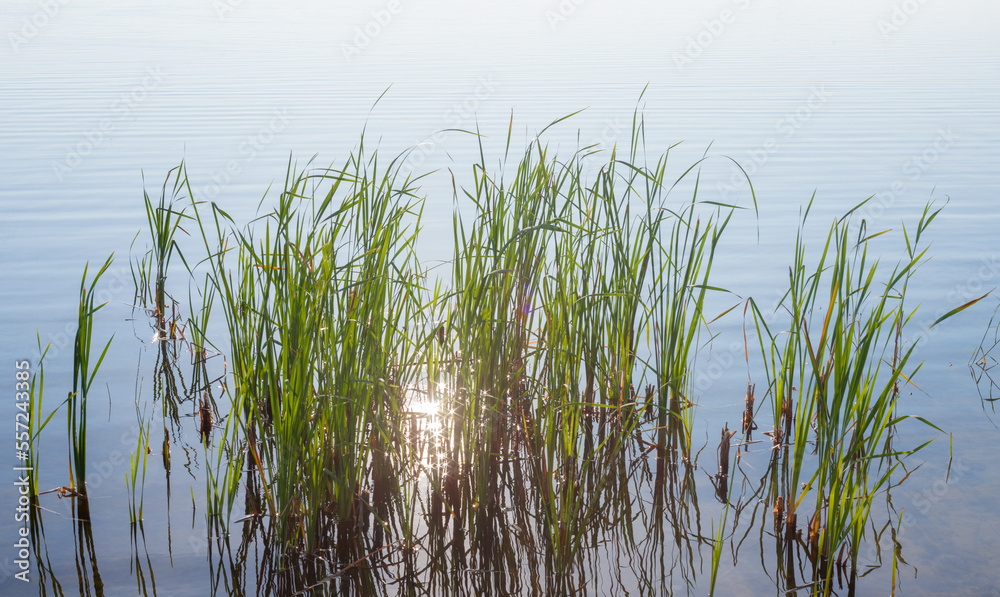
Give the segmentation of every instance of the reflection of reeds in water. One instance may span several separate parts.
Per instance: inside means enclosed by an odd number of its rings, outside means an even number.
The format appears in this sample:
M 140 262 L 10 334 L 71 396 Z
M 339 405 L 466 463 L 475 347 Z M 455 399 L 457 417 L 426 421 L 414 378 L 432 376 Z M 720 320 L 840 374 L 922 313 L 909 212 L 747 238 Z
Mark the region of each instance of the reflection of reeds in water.
M 718 458 L 718 471 L 714 478 L 717 499 L 724 504 L 728 504 L 729 500 L 729 491 L 728 486 L 730 469 L 729 458 L 731 447 L 731 439 L 735 432 L 730 431 L 727 424 L 722 430 L 721 437 L 717 452 Z
M 46 544 L 44 521 L 39 502 L 39 486 L 41 446 L 40 435 L 51 419 L 51 415 L 46 417 L 44 413 L 45 362 L 50 346 L 42 348 L 40 336 L 36 336 L 38 343 L 39 361 L 28 365 L 34 368 L 28 386 L 28 408 L 29 456 L 25 464 L 27 468 L 29 507 L 26 512 L 34 562 L 38 569 L 37 580 L 40 592 L 45 595 L 48 590 L 59 595 L 62 588 L 52 572 L 53 568 Z
M 214 417 L 211 404 L 206 394 L 199 405 L 198 414 L 198 427 L 199 435 L 203 443 L 209 443 L 210 438 L 214 423 Z
M 136 448 L 131 457 L 130 470 L 126 472 L 126 482 L 130 490 L 129 515 L 130 521 L 133 525 L 143 520 L 143 502 L 147 459 L 150 451 L 149 444 L 149 423 L 136 407 L 137 423 L 139 431 Z M 139 493 L 138 500 L 136 496 L 137 484 Z
M 998 306 L 991 317 L 990 321 L 985 328 L 983 336 L 969 363 L 970 373 L 972 378 L 976 384 L 984 409 L 989 406 L 991 411 L 995 413 L 997 402 L 1000 398 L 1000 385 L 995 374 L 995 369 L 998 363 L 997 352 L 1000 345 L 1000 306 Z
M 752 433 L 757 427 L 754 421 L 754 405 L 755 401 L 754 392 L 755 388 L 752 384 L 748 384 L 745 402 L 745 408 L 742 416 L 741 429 L 744 435 L 745 449 L 749 451 L 749 444 L 752 439 Z

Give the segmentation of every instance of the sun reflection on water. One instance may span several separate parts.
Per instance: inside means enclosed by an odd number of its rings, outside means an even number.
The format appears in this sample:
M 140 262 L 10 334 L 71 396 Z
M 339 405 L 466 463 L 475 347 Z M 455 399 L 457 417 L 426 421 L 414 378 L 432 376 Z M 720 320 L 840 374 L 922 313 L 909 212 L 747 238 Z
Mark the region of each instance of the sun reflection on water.
M 415 457 L 415 463 L 429 472 L 433 469 L 439 469 L 445 465 L 446 445 L 446 421 L 449 413 L 444 398 L 449 390 L 446 383 L 436 383 L 435 391 L 429 392 L 423 388 L 414 388 L 410 390 L 406 413 L 409 418 L 409 447 Z

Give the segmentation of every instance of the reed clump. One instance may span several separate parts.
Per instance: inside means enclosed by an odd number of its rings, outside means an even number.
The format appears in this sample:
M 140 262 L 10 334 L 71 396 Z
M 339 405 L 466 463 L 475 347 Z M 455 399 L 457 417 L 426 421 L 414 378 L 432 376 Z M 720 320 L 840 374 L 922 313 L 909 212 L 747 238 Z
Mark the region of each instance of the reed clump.
M 831 594 L 835 574 L 847 571 L 852 586 L 857 576 L 859 551 L 871 532 L 871 512 L 878 499 L 885 499 L 894 473 L 904 457 L 924 448 L 928 443 L 904 449 L 892 445 L 895 426 L 909 418 L 899 410 L 900 386 L 911 383 L 920 367 L 909 362 L 916 344 L 908 326 L 914 312 L 905 301 L 907 286 L 927 253 L 921 239 L 940 210 L 928 204 L 914 228 L 903 227 L 906 257 L 890 270 L 869 255 L 870 246 L 887 231 L 868 231 L 865 221 L 853 222 L 851 216 L 863 203 L 832 223 L 823 248 L 813 266 L 807 261 L 804 228 L 812 202 L 805 209 L 797 238 L 794 264 L 789 269 L 789 286 L 780 308 L 789 317 L 780 334 L 770 329 L 756 303 L 751 303 L 766 372 L 773 413 L 773 459 L 768 502 L 773 503 L 776 524 L 783 515 L 786 525 L 784 549 L 789 555 L 799 537 L 803 539 L 817 593 Z M 972 301 L 940 318 L 935 325 L 976 302 Z M 934 425 L 918 417 L 912 417 L 939 431 Z
M 185 207 L 180 206 L 185 182 L 180 175 L 183 170 L 183 164 L 170 170 L 164 180 L 158 201 L 154 203 L 147 192 L 143 190 L 143 198 L 151 242 L 150 247 L 139 261 L 131 263 L 137 301 L 142 307 L 148 308 L 158 324 L 157 328 L 163 337 L 169 336 L 169 330 L 164 329 L 164 323 L 170 322 L 167 318 L 167 300 L 166 283 L 170 262 L 175 253 L 184 259 L 175 237 L 178 230 L 185 232 L 180 223 L 191 217 L 185 213 Z M 168 184 L 171 190 L 168 196 Z
M 260 475 L 266 504 L 281 543 L 307 552 L 324 545 L 332 532 L 354 532 L 344 521 L 356 521 L 368 506 L 360 500 L 371 468 L 375 466 L 376 502 L 393 478 L 397 423 L 403 408 L 403 389 L 412 383 L 416 371 L 414 351 L 419 341 L 406 335 L 418 322 L 419 273 L 411 253 L 419 214 L 406 182 L 397 185 L 395 164 L 383 174 L 376 156 L 369 157 L 362 148 L 341 168 L 298 173 L 290 166 L 285 188 L 276 207 L 242 231 L 224 211 L 213 205 L 208 215 L 196 202 L 192 207 L 208 253 L 210 290 L 219 298 L 228 325 L 233 384 L 225 444 L 246 454 L 252 464 L 248 474 Z M 322 196 L 311 195 L 320 184 L 328 185 Z M 206 431 L 206 409 L 201 407 L 202 431 Z
M 510 127 L 503 158 L 493 167 L 480 140 L 480 160 L 453 176 L 452 260 L 430 267 L 417 257 L 423 223 L 422 177 L 403 174 L 404 155 L 387 161 L 362 141 L 342 163 L 325 167 L 291 162 L 275 198 L 262 198 L 255 219 L 240 223 L 221 207 L 195 197 L 184 164 L 170 171 L 156 203 L 143 194 L 153 246 L 136 268 L 137 296 L 153 317 L 157 355 L 154 400 L 163 400 L 162 458 L 169 488 L 172 455 L 203 471 L 206 533 L 215 561 L 212 578 L 239 592 L 264 594 L 417 592 L 574 594 L 600 575 L 610 549 L 620 558 L 669 559 L 690 591 L 711 550 L 710 588 L 714 592 L 727 533 L 740 525 L 747 476 L 736 472 L 771 410 L 770 464 L 754 496 L 770 516 L 786 589 L 796 587 L 794 555 L 806 558 L 816 592 L 830 592 L 835 574 L 856 574 L 860 546 L 869 538 L 872 507 L 890 485 L 900 458 L 916 450 L 892 446 L 893 429 L 900 423 L 899 388 L 917 372 L 904 331 L 913 314 L 904 303 L 907 284 L 926 253 L 920 241 L 938 211 L 928 208 L 913 232 L 904 230 L 908 259 L 888 270 L 869 255 L 869 245 L 879 236 L 845 217 L 833 222 L 818 260 L 807 261 L 803 219 L 781 311 L 789 316 L 779 329 L 749 300 L 768 381 L 759 407 L 754 384 L 748 383 L 738 430 L 720 430 L 716 471 L 706 471 L 724 515 L 705 537 L 697 498 L 699 449 L 694 442 L 695 401 L 690 383 L 711 293 L 724 290 L 713 279 L 718 247 L 737 208 L 702 197 L 700 161 L 675 173 L 666 153 L 648 160 L 642 118 L 635 112 L 629 144 L 604 152 L 588 146 L 559 157 L 539 135 L 513 153 Z M 86 396 L 97 367 L 89 364 L 93 287 L 110 260 L 81 294 L 81 326 L 70 422 L 73 487 L 85 487 Z M 141 523 L 151 422 L 138 404 L 140 434 L 128 475 L 130 520 Z M 190 318 L 182 322 L 165 284 L 173 254 L 181 256 L 189 275 Z M 636 583 L 652 591 L 673 581 L 641 568 Z M 184 346 L 191 349 L 191 376 L 177 357 Z M 242 561 L 259 547 L 254 575 Z M 194 236 L 180 253 L 184 220 Z
M 225 428 L 206 450 L 210 525 L 223 531 L 241 485 L 258 488 L 249 516 L 268 520 L 271 542 L 281 554 L 310 554 L 333 545 L 350 545 L 370 528 L 375 546 L 412 544 L 419 529 L 440 533 L 446 515 L 488 552 L 502 517 L 500 505 L 508 484 L 535 488 L 547 565 L 557 577 L 568 578 L 591 531 L 630 527 L 630 509 L 610 518 L 594 516 L 605 504 L 628 501 L 631 472 L 627 452 L 646 424 L 658 423 L 648 444 L 689 454 L 690 408 L 686 387 L 715 248 L 733 208 L 700 203 L 695 180 L 691 196 L 678 202 L 669 193 L 683 178 L 698 176 L 693 167 L 668 182 L 666 155 L 647 165 L 639 115 L 626 159 L 612 151 L 594 181 L 583 174 L 593 161 L 593 148 L 582 148 L 567 160 L 557 159 L 539 139 L 532 142 L 508 172 L 489 173 L 485 160 L 473 166 L 469 187 L 454 186 L 455 200 L 472 208 L 455 210 L 453 259 L 446 278 L 422 266 L 414 253 L 423 209 L 415 178 L 401 175 L 399 159 L 384 163 L 362 143 L 341 167 L 289 169 L 276 205 L 242 228 L 220 207 L 197 202 L 181 167 L 175 182 L 190 195 L 190 212 L 170 207 L 167 212 L 193 218 L 200 233 L 208 273 L 203 293 L 221 308 L 228 333 L 228 408 L 215 414 Z M 418 400 L 436 402 L 436 411 L 420 419 L 412 409 Z M 198 417 L 203 438 L 210 427 L 203 404 Z M 350 564 L 360 554 L 341 551 L 339 559 Z M 207 320 L 188 326 L 203 336 Z M 437 420 L 433 434 L 418 421 Z M 427 503 L 417 499 L 423 485 L 430 492 Z

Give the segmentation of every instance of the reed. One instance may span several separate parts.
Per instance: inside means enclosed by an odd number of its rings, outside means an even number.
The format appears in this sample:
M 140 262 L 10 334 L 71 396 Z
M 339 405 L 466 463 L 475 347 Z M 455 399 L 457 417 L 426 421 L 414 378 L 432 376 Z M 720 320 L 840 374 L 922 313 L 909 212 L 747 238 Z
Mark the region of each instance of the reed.
M 900 459 L 925 447 L 929 442 L 907 449 L 895 449 L 890 442 L 895 426 L 909 417 L 898 413 L 899 386 L 911 382 L 921 366 L 909 364 L 916 342 L 907 345 L 904 330 L 915 312 L 905 307 L 906 287 L 927 252 L 920 239 L 940 210 L 928 205 L 912 231 L 902 226 L 907 257 L 890 270 L 869 257 L 869 245 L 888 231 L 869 233 L 864 222 L 851 226 L 851 215 L 863 202 L 833 223 L 815 267 L 807 267 L 804 227 L 812 202 L 805 208 L 797 239 L 795 263 L 789 270 L 789 287 L 781 308 L 789 314 L 788 328 L 779 336 L 770 331 L 755 303 L 753 311 L 767 374 L 774 415 L 774 442 L 779 445 L 791 444 L 791 452 L 784 450 L 789 473 L 782 476 L 780 495 L 785 505 L 785 519 L 793 528 L 800 508 L 811 502 L 813 511 L 804 532 L 818 593 L 830 594 L 834 571 L 841 567 L 857 571 L 858 553 L 866 537 L 873 503 L 889 485 Z M 935 325 L 976 302 L 972 301 L 938 319 Z M 934 425 L 918 417 L 912 417 L 939 431 Z M 806 451 L 812 444 L 814 459 Z
M 210 343 L 208 336 L 208 328 L 216 293 L 214 286 L 206 279 L 203 284 L 197 302 L 189 292 L 189 302 L 191 313 L 188 318 L 186 328 L 189 335 L 189 345 L 191 357 L 192 373 L 190 392 L 191 396 L 198 396 L 211 389 L 213 382 L 221 380 L 211 378 L 209 371 L 209 362 L 212 357 L 220 354 L 216 348 Z
M 240 444 L 239 423 L 232 417 L 228 417 L 221 438 L 212 444 L 206 439 L 203 440 L 205 470 L 206 512 L 206 527 L 211 538 L 222 538 L 229 536 L 229 526 L 241 487 L 243 469 L 248 457 L 245 450 L 239 449 Z
M 182 176 L 184 169 L 183 163 L 168 172 L 162 185 L 158 202 L 154 204 L 144 186 L 143 195 L 145 210 L 151 241 L 151 246 L 138 263 L 132 262 L 132 273 L 138 301 L 144 307 L 150 307 L 154 317 L 160 323 L 164 322 L 166 315 L 166 294 L 165 285 L 171 259 L 175 252 L 184 259 L 175 238 L 176 232 L 180 230 L 185 233 L 180 223 L 191 217 L 185 213 L 185 208 L 179 206 L 185 186 L 185 180 Z M 166 338 L 168 333 L 161 324 L 158 328 Z M 168 185 L 170 185 L 170 191 L 168 199 Z
M 658 452 L 662 458 L 681 449 L 681 456 L 688 458 L 693 414 L 693 403 L 688 396 L 689 372 L 693 366 L 694 350 L 701 327 L 706 320 L 704 312 L 705 299 L 709 290 L 725 291 L 709 283 L 717 245 L 733 214 L 733 206 L 721 206 L 715 217 L 709 217 L 704 224 L 698 217 L 697 179 L 691 201 L 674 213 L 670 234 L 654 256 L 653 269 L 657 273 L 653 281 L 656 296 L 661 297 L 655 306 L 657 314 L 653 328 L 654 337 L 655 381 Z
M 137 422 L 139 431 L 135 450 L 130 456 L 130 468 L 126 472 L 126 485 L 130 493 L 129 500 L 129 520 L 132 525 L 139 523 L 143 520 L 143 509 L 146 468 L 149 451 L 149 428 L 150 422 L 139 412 L 137 403 Z
M 551 234 L 557 228 L 556 198 L 563 174 L 554 169 L 543 146 L 535 144 L 528 148 L 509 179 L 502 173 L 490 175 L 484 161 L 473 165 L 471 186 L 461 192 L 474 206 L 474 219 L 468 225 L 458 212 L 454 218 L 454 252 L 450 291 L 443 295 L 440 310 L 445 312 L 441 363 L 430 366 L 448 370 L 436 387 L 446 412 L 451 413 L 445 422 L 446 458 L 442 490 L 450 509 L 463 518 L 478 511 L 480 529 L 484 528 L 486 515 L 495 511 L 502 466 L 512 458 L 512 447 L 523 438 L 518 434 L 518 423 L 531 416 L 529 403 L 532 399 L 531 374 L 540 368 L 537 301 Z M 477 536 L 476 519 L 471 519 L 470 534 Z
M 101 277 L 113 263 L 113 254 L 105 262 L 87 285 L 87 274 L 89 265 L 85 266 L 81 282 L 78 315 L 78 326 L 74 341 L 73 356 L 73 390 L 69 392 L 67 400 L 68 414 L 67 418 L 70 464 L 70 488 L 80 494 L 86 497 L 87 405 L 90 389 L 111 343 L 109 339 L 95 362 L 91 362 L 91 350 L 94 316 L 105 304 L 95 305 L 95 289 Z
M 58 410 L 54 410 L 45 417 L 44 412 L 45 360 L 51 345 L 46 345 L 43 350 L 41 343 L 40 334 L 36 333 L 36 340 L 40 357 L 34 365 L 34 371 L 28 383 L 27 415 L 28 419 L 28 438 L 26 447 L 18 434 L 18 451 L 24 451 L 24 447 L 28 448 L 29 457 L 25 463 L 28 468 L 28 495 L 33 511 L 37 505 L 38 495 L 38 482 L 40 471 L 41 442 L 40 437 L 41 433 Z M 39 538 L 41 534 L 41 528 L 38 517 L 30 516 L 33 541 Z
M 416 374 L 416 342 L 406 334 L 417 314 L 419 268 L 412 251 L 421 212 L 410 199 L 413 193 L 410 181 L 399 178 L 397 162 L 390 163 L 384 173 L 376 155 L 367 156 L 363 143 L 342 167 L 298 172 L 290 163 L 285 186 L 274 209 L 240 232 L 227 214 L 213 205 L 212 215 L 219 246 L 213 249 L 198 203 L 192 205 L 208 251 L 210 290 L 220 299 L 227 323 L 234 384 L 230 415 L 239 418 L 238 434 L 228 440 L 245 444 L 252 464 L 261 475 L 268 510 L 281 543 L 308 551 L 324 544 L 331 522 L 353 520 L 366 506 L 360 502 L 370 468 L 374 475 L 374 502 L 380 503 L 396 475 L 392 461 L 398 442 L 397 424 L 403 407 L 403 392 Z
M 650 369 L 674 404 L 673 419 L 690 421 L 690 409 L 679 404 L 700 323 L 714 247 L 726 224 L 701 226 L 692 215 L 698 209 L 697 184 L 691 202 L 675 209 L 669 205 L 665 155 L 652 168 L 639 163 L 642 124 L 637 118 L 629 160 L 610 154 L 593 183 L 585 183 L 583 161 L 598 159 L 586 148 L 564 160 L 556 160 L 539 140 L 529 145 L 510 177 L 488 174 L 484 163 L 473 166 L 471 186 L 460 193 L 476 208 L 471 225 L 456 214 L 451 293 L 443 292 L 445 322 L 440 331 L 442 362 L 428 365 L 436 392 L 445 384 L 449 453 L 446 473 L 433 481 L 460 516 L 464 508 L 490 511 L 507 461 L 520 454 L 528 456 L 528 475 L 537 489 L 554 572 L 564 578 L 598 519 L 594 514 L 608 498 L 628 502 L 620 493 L 626 440 L 637 430 L 648 400 L 639 400 L 632 383 Z M 658 341 L 669 342 L 669 373 L 657 366 L 667 359 L 643 360 L 642 340 L 652 329 Z M 658 327 L 657 314 L 670 313 L 671 328 Z M 619 523 L 631 515 L 624 507 Z M 666 422 L 670 406 L 660 409 Z

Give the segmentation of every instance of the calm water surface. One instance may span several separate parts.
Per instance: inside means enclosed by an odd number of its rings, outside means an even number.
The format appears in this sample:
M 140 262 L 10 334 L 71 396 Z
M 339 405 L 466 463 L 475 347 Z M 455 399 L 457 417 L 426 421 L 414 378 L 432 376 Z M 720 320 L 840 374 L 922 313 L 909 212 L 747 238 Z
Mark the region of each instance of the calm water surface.
M 37 359 L 35 333 L 54 346 L 47 366 L 50 408 L 69 385 L 76 302 L 83 265 L 116 255 L 99 337 L 116 334 L 92 412 L 92 462 L 111 463 L 90 484 L 104 590 L 110 595 L 134 590 L 123 482 L 135 418 L 134 397 L 148 391 L 148 325 L 131 322 L 130 243 L 145 223 L 141 190 L 157 191 L 168 169 L 185 160 L 197 198 L 216 201 L 242 222 L 253 216 L 268 184 L 281 184 L 290 158 L 325 165 L 343 160 L 362 134 L 387 157 L 414 148 L 406 167 L 431 174 L 422 187 L 426 200 L 422 253 L 427 260 L 449 258 L 453 204 L 449 168 L 464 181 L 479 151 L 474 137 L 451 129 L 480 130 L 488 157 L 498 163 L 511 117 L 515 144 L 526 144 L 552 120 L 585 109 L 544 133 L 549 146 L 567 154 L 580 145 L 628 143 L 635 107 L 644 114 L 651 157 L 682 141 L 670 156 L 675 177 L 708 151 L 701 182 L 706 198 L 751 206 L 749 190 L 725 155 L 739 161 L 751 176 L 760 212 L 740 212 L 722 246 L 715 279 L 741 297 L 775 300 L 790 260 L 800 207 L 816 194 L 813 221 L 818 244 L 832 218 L 874 194 L 863 213 L 872 231 L 914 222 L 929 199 L 948 205 L 932 228 L 932 256 L 912 289 L 921 329 L 950 309 L 995 288 L 1000 277 L 1000 41 L 993 30 L 1000 8 L 986 2 L 824 2 L 814 6 L 748 0 L 698 3 L 513 2 L 271 3 L 255 0 L 177 1 L 126 5 L 116 2 L 4 2 L 0 13 L 0 174 L 0 352 L 12 379 L 14 359 Z M 895 493 L 894 505 L 913 515 L 903 532 L 902 594 L 1000 595 L 994 562 L 1000 557 L 1000 473 L 990 453 L 1000 437 L 993 411 L 983 403 L 967 366 L 998 301 L 992 296 L 935 331 L 917 352 L 926 363 L 904 407 L 953 434 L 952 472 L 945 483 L 950 440 L 917 425 L 903 430 L 904 441 L 938 440 L 910 462 L 926 463 Z M 189 515 L 203 491 L 196 464 L 190 476 L 176 475 L 168 509 L 161 479 L 148 475 L 146 541 L 160 594 L 204 594 L 209 583 L 203 514 Z M 696 436 L 714 440 L 724 422 L 735 426 L 747 375 L 732 346 L 742 338 L 740 309 L 713 324 L 719 338 L 698 359 L 718 373 L 697 380 Z M 55 514 L 46 520 L 55 573 L 68 593 L 77 592 L 66 501 L 49 498 Z M 751 553 L 734 569 L 723 556 L 722 593 L 775 591 Z M 56 431 L 44 448 L 43 489 L 65 484 L 65 442 Z M 16 490 L 5 481 L 0 501 L 0 546 L 14 541 Z M 0 547 L 0 594 L 24 594 L 24 585 L 9 576 L 16 550 Z M 888 591 L 890 571 L 883 566 L 868 590 Z M 722 508 L 704 498 L 703 526 Z M 898 259 L 900 245 L 885 241 L 886 260 Z M 706 567 L 692 593 L 707 594 Z M 1 411 L 12 421 L 15 413 L 9 399 Z M 739 299 L 718 298 L 719 312 Z M 169 538 L 162 518 L 173 517 Z

